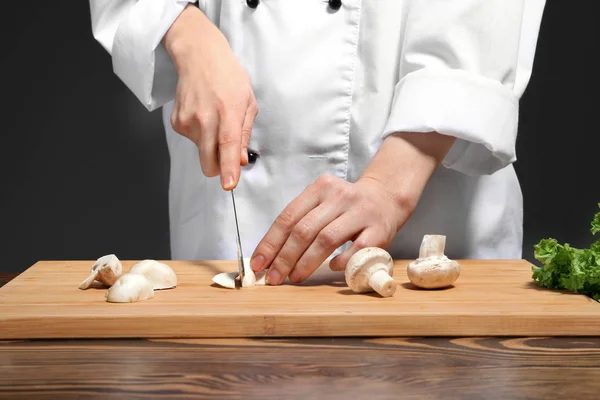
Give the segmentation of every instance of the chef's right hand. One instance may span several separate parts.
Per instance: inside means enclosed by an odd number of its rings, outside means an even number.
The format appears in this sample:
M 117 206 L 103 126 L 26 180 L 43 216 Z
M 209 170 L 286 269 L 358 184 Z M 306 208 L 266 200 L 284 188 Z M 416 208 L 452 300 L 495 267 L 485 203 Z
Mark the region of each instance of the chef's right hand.
M 183 11 L 164 36 L 163 43 L 172 58 L 178 73 L 178 81 L 174 106 L 171 118 L 171 123 L 175 131 L 193 141 L 198 147 L 201 167 L 204 174 L 208 177 L 220 176 L 223 189 L 228 190 L 232 189 L 238 184 L 240 173 L 240 166 L 248 163 L 247 149 L 253 124 L 258 111 L 257 105 L 248 75 L 234 55 L 225 37 L 197 7 L 190 5 Z

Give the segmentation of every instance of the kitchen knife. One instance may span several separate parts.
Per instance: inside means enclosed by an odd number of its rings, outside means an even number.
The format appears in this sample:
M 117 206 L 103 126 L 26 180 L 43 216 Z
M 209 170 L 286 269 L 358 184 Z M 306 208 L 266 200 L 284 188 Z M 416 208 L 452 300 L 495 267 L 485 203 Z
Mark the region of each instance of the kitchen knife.
M 231 192 L 233 207 L 236 226 L 237 238 L 237 246 L 238 266 L 239 278 L 241 283 L 244 277 L 244 262 L 242 248 L 238 222 L 236 206 L 235 201 L 234 192 L 232 188 Z

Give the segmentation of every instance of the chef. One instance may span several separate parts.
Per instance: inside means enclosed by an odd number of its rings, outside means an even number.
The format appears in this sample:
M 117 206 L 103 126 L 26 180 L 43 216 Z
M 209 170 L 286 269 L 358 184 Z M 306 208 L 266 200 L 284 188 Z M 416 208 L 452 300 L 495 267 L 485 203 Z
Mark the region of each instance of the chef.
M 446 253 L 450 258 L 495 259 L 522 258 L 523 199 L 514 168 L 519 102 L 530 78 L 545 0 L 199 0 L 90 0 L 93 35 L 111 56 L 113 71 L 149 111 L 161 108 L 171 162 L 169 200 L 171 246 L 173 259 L 236 259 L 236 228 L 230 190 L 234 188 L 243 251 L 252 255 L 251 266 L 255 271 L 268 270 L 267 283 L 302 282 L 327 260 L 332 270 L 343 270 L 352 253 L 367 246 L 385 247 L 394 258 L 415 258 L 424 234 L 447 235 Z

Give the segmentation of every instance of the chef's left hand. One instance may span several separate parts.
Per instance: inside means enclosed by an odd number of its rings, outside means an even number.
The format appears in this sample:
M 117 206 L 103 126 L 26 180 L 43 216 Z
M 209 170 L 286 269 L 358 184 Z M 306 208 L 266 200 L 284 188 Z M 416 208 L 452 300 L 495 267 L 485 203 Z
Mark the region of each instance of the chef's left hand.
M 323 175 L 310 185 L 282 211 L 267 234 L 258 245 L 255 254 L 260 254 L 265 261 L 255 258 L 252 263 L 253 270 L 261 270 L 271 264 L 267 278 L 268 284 L 275 285 L 281 283 L 288 275 L 291 282 L 300 282 L 312 274 L 319 265 L 337 248 L 350 240 L 354 240 L 352 247 L 332 260 L 330 265 L 333 270 L 336 264 L 345 266 L 352 252 L 367 246 L 375 246 L 384 247 L 390 242 L 410 213 L 411 206 L 397 204 L 381 184 L 366 177 L 354 183 L 329 175 Z
M 269 268 L 266 281 L 269 285 L 279 285 L 289 276 L 290 281 L 297 283 L 306 279 L 339 247 L 348 241 L 354 242 L 348 249 L 330 261 L 330 269 L 343 270 L 351 256 L 357 251 L 365 247 L 387 247 L 415 209 L 422 193 L 431 176 L 453 143 L 454 138 L 433 133 L 389 135 L 363 175 L 354 184 L 330 175 L 323 175 L 310 185 L 282 211 L 257 247 L 251 259 L 251 268 L 256 272 Z

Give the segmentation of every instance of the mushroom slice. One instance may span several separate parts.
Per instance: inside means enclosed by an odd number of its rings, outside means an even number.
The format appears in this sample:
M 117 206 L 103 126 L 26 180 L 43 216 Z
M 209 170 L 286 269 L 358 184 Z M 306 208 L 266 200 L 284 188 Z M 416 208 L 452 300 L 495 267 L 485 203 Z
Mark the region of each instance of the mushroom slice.
M 218 285 L 224 287 L 224 288 L 235 289 L 236 287 L 236 278 L 239 274 L 236 272 L 225 272 L 215 275 L 212 279 L 212 281 Z
M 134 274 L 129 273 L 122 275 L 110 288 L 105 295 L 107 302 L 122 303 L 136 302 L 154 298 L 154 291 L 152 283 L 142 274 Z
M 244 258 L 244 267 L 245 275 L 241 283 L 241 287 L 245 288 L 257 286 L 266 285 L 266 271 L 255 273 L 250 267 L 250 258 Z M 236 289 L 236 281 L 239 276 L 238 271 L 234 272 L 227 272 L 218 274 L 213 277 L 212 280 L 216 284 L 225 288 Z
M 109 287 L 114 284 L 117 279 L 122 275 L 122 265 L 119 259 L 113 254 L 100 257 L 91 268 L 89 276 L 80 283 L 79 288 L 83 290 L 88 289 L 92 284 L 96 280 Z
M 391 255 L 383 249 L 375 247 L 368 247 L 360 250 L 353 255 L 350 259 L 345 270 L 345 280 L 351 290 L 357 293 L 364 293 L 374 291 L 384 297 L 391 297 L 395 293 L 397 285 L 393 277 L 393 261 Z
M 458 278 L 461 271 L 460 264 L 444 255 L 446 240 L 446 236 L 442 235 L 424 235 L 420 248 L 419 257 L 408 265 L 407 270 L 407 274 L 409 279 L 415 286 L 426 289 L 432 289 L 443 288 L 452 285 Z
M 129 272 L 131 274 L 140 274 L 146 277 L 152 284 L 154 290 L 170 289 L 176 287 L 178 283 L 176 274 L 171 267 L 166 264 L 153 260 L 148 259 L 139 262 L 132 266 Z

